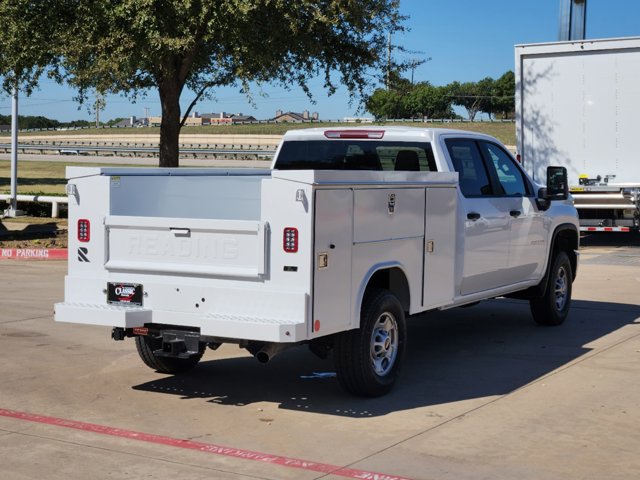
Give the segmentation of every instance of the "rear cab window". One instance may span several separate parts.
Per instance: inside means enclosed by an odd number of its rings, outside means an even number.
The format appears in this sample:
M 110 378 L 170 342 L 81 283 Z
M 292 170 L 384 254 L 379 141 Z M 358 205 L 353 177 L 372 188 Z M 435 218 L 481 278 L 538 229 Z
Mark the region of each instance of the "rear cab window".
M 308 140 L 302 141 L 290 140 L 283 143 L 278 155 L 275 166 L 275 170 L 360 170 L 383 171 L 437 171 L 436 163 L 430 142 L 404 142 L 357 140 Z

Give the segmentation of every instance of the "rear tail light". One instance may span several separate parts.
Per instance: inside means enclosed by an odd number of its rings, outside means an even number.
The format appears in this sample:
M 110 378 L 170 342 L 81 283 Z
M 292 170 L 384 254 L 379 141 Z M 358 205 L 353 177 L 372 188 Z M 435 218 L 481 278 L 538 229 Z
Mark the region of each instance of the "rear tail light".
M 90 221 L 87 219 L 79 219 L 77 225 L 77 237 L 80 242 L 90 242 Z
M 288 227 L 284 229 L 283 236 L 283 247 L 284 251 L 290 253 L 294 253 L 298 251 L 298 228 Z

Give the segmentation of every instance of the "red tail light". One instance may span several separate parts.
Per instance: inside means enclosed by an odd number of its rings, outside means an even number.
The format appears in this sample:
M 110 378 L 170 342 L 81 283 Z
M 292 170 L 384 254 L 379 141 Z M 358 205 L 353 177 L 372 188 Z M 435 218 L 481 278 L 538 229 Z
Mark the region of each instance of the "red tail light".
M 325 137 L 332 139 L 382 139 L 384 135 L 385 131 L 383 130 L 328 130 L 324 132 Z
M 285 227 L 283 234 L 283 247 L 284 251 L 290 253 L 294 253 L 298 251 L 298 229 L 291 227 Z
M 77 225 L 77 237 L 80 242 L 90 242 L 90 221 L 87 219 L 79 219 Z

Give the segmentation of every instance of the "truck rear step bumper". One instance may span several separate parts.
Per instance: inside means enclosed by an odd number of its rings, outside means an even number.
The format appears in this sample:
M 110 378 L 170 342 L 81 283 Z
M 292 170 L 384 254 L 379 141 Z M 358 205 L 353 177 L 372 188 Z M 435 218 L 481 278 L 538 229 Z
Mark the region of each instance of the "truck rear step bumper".
M 229 338 L 240 338 L 250 340 L 256 340 L 272 342 L 291 342 L 303 340 L 307 337 L 306 326 L 304 322 L 295 322 L 291 320 L 213 313 L 206 316 L 203 324 L 211 327 L 208 328 L 203 326 L 202 333 L 217 336 Z
M 139 327 L 152 321 L 152 310 L 141 307 L 82 303 L 76 302 L 55 303 L 55 321 L 85 324 L 100 325 L 127 328 Z
M 55 321 L 84 324 L 101 325 L 113 327 L 128 328 L 139 327 L 152 323 L 173 324 L 199 328 L 202 335 L 236 339 L 283 343 L 297 342 L 307 339 L 307 327 L 304 321 L 297 322 L 291 319 L 283 318 L 269 318 L 253 316 L 216 313 L 210 313 L 206 315 L 181 314 L 176 312 L 155 311 L 141 307 L 67 302 L 55 304 Z

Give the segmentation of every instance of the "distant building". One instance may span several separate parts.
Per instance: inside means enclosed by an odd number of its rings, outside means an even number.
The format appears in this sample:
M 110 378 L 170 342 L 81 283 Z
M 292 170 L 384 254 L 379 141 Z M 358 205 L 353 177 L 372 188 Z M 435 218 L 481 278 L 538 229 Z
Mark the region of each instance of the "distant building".
M 203 118 L 203 125 L 218 125 L 233 124 L 249 122 L 253 122 L 257 121 L 255 117 L 248 115 L 244 115 L 240 113 L 231 114 L 226 112 L 221 112 L 219 113 L 213 113 L 201 114 L 200 117 Z
M 226 125 L 257 121 L 255 117 L 238 113 L 233 114 L 225 112 L 215 113 L 204 113 L 192 112 L 190 116 L 185 121 L 184 126 L 198 126 L 221 125 Z M 149 120 L 150 124 L 154 126 L 159 126 L 161 122 L 161 116 L 156 117 L 150 117 Z
M 277 110 L 275 117 L 271 120 L 277 123 L 303 123 L 307 122 L 318 121 L 319 116 L 317 112 L 312 112 L 311 117 L 306 109 L 303 113 L 291 112 L 284 112 L 281 110 Z
M 11 125 L 0 125 L 0 132 L 7 132 L 11 131 Z
M 133 128 L 138 127 L 144 127 L 148 126 L 149 119 L 145 118 L 139 118 L 132 116 L 127 119 L 124 119 L 117 123 L 112 126 L 118 128 L 125 128 L 129 127 Z

